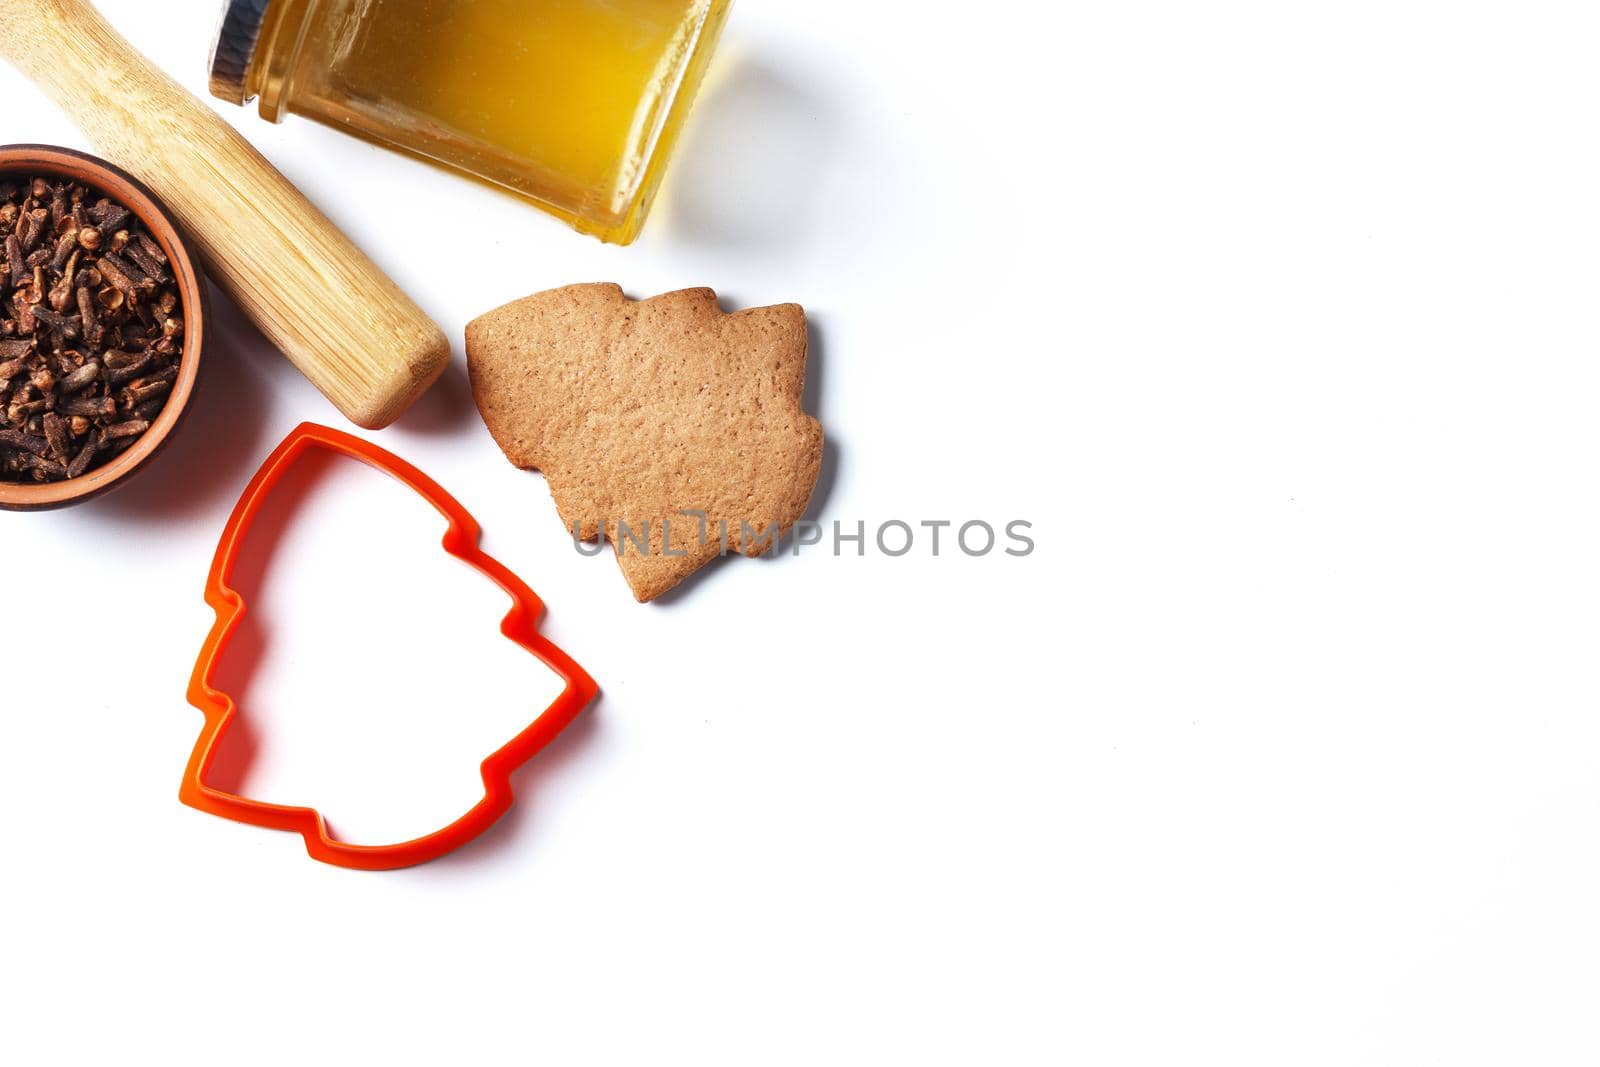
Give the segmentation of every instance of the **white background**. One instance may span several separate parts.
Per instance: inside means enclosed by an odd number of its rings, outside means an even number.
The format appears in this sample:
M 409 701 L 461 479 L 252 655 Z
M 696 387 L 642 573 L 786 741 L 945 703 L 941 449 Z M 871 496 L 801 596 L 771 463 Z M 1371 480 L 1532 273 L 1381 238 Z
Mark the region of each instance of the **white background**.
M 298 420 L 339 418 L 219 297 L 203 392 L 173 449 L 123 493 L 67 513 L 0 516 L 0 802 L 6 834 L 0 943 L 0 1059 L 15 1063 L 299 1061 L 593 1063 L 1570 1064 L 1596 1061 L 1600 797 L 1599 420 L 1600 163 L 1593 5 L 1574 3 L 1273 2 L 927 5 L 742 3 L 654 216 L 636 247 L 608 249 L 499 194 L 294 119 L 280 127 L 213 101 L 458 339 L 466 320 L 509 299 L 568 281 L 617 280 L 634 296 L 710 284 L 730 307 L 799 300 L 813 321 L 812 403 L 832 446 L 815 513 L 824 521 L 1031 520 L 1033 556 L 830 556 L 727 561 L 665 605 L 635 606 L 612 560 L 574 554 L 540 478 L 507 465 L 472 412 L 462 364 L 381 442 L 434 475 L 482 520 L 486 545 L 548 599 L 548 632 L 601 681 L 603 702 L 518 778 L 521 806 L 477 844 L 425 868 L 374 876 L 312 863 L 297 838 L 218 820 L 178 805 L 177 783 L 200 723 L 183 690 L 209 619 L 201 587 L 221 523 L 252 469 Z M 432 520 L 375 475 L 339 470 L 280 548 L 251 708 L 261 724 L 256 793 L 320 806 L 352 837 L 429 828 L 471 801 L 473 761 L 542 704 L 548 681 L 493 634 L 501 602 L 435 551 Z M 200 94 L 214 3 L 105 2 L 113 23 Z M 89 146 L 28 84 L 0 70 L 3 138 Z

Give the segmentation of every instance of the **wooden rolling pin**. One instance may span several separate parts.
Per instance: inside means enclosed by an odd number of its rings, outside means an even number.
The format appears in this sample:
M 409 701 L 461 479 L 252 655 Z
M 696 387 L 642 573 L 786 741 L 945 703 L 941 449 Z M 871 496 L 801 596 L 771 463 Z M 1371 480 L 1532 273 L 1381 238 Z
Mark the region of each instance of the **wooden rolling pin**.
M 437 379 L 451 357 L 443 332 L 389 278 L 232 127 L 138 52 L 85 0 L 0 0 L 0 55 L 34 81 L 76 122 L 102 155 L 148 185 L 168 207 L 206 258 L 209 276 L 236 301 L 260 330 L 352 421 L 371 430 L 388 425 Z

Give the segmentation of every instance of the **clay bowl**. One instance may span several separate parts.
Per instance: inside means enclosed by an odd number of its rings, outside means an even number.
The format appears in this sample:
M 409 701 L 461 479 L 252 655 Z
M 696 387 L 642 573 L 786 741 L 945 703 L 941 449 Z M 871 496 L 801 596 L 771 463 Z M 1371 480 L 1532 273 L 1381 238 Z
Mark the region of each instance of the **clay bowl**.
M 37 145 L 0 145 L 0 181 L 39 176 L 69 179 L 84 183 L 132 212 L 167 255 L 180 297 L 185 329 L 178 378 L 160 415 L 135 444 L 109 462 L 77 478 L 51 483 L 0 481 L 0 510 L 42 510 L 75 505 L 111 490 L 142 469 L 161 451 L 183 418 L 195 386 L 209 320 L 205 285 L 197 259 L 176 224 L 154 195 L 125 172 L 100 159 L 65 148 Z

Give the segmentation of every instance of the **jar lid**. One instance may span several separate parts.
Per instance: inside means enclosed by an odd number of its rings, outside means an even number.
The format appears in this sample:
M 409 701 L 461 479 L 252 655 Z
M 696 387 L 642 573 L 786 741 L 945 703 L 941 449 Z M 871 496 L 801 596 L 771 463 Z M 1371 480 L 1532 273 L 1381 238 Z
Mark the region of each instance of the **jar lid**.
M 246 104 L 246 81 L 271 0 L 225 0 L 209 61 L 209 91 L 216 97 L 240 105 Z

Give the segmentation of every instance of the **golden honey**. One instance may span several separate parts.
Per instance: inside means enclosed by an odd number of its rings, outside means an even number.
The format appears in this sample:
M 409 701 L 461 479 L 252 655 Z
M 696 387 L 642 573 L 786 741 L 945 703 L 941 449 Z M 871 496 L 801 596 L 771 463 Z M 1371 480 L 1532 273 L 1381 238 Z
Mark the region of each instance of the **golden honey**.
M 636 238 L 732 0 L 268 0 L 232 0 L 212 61 L 212 92 L 241 103 L 258 96 L 261 115 L 275 122 L 291 111 L 367 140 L 471 174 L 524 196 L 586 233 L 623 245 Z M 233 9 L 246 8 L 242 22 Z

